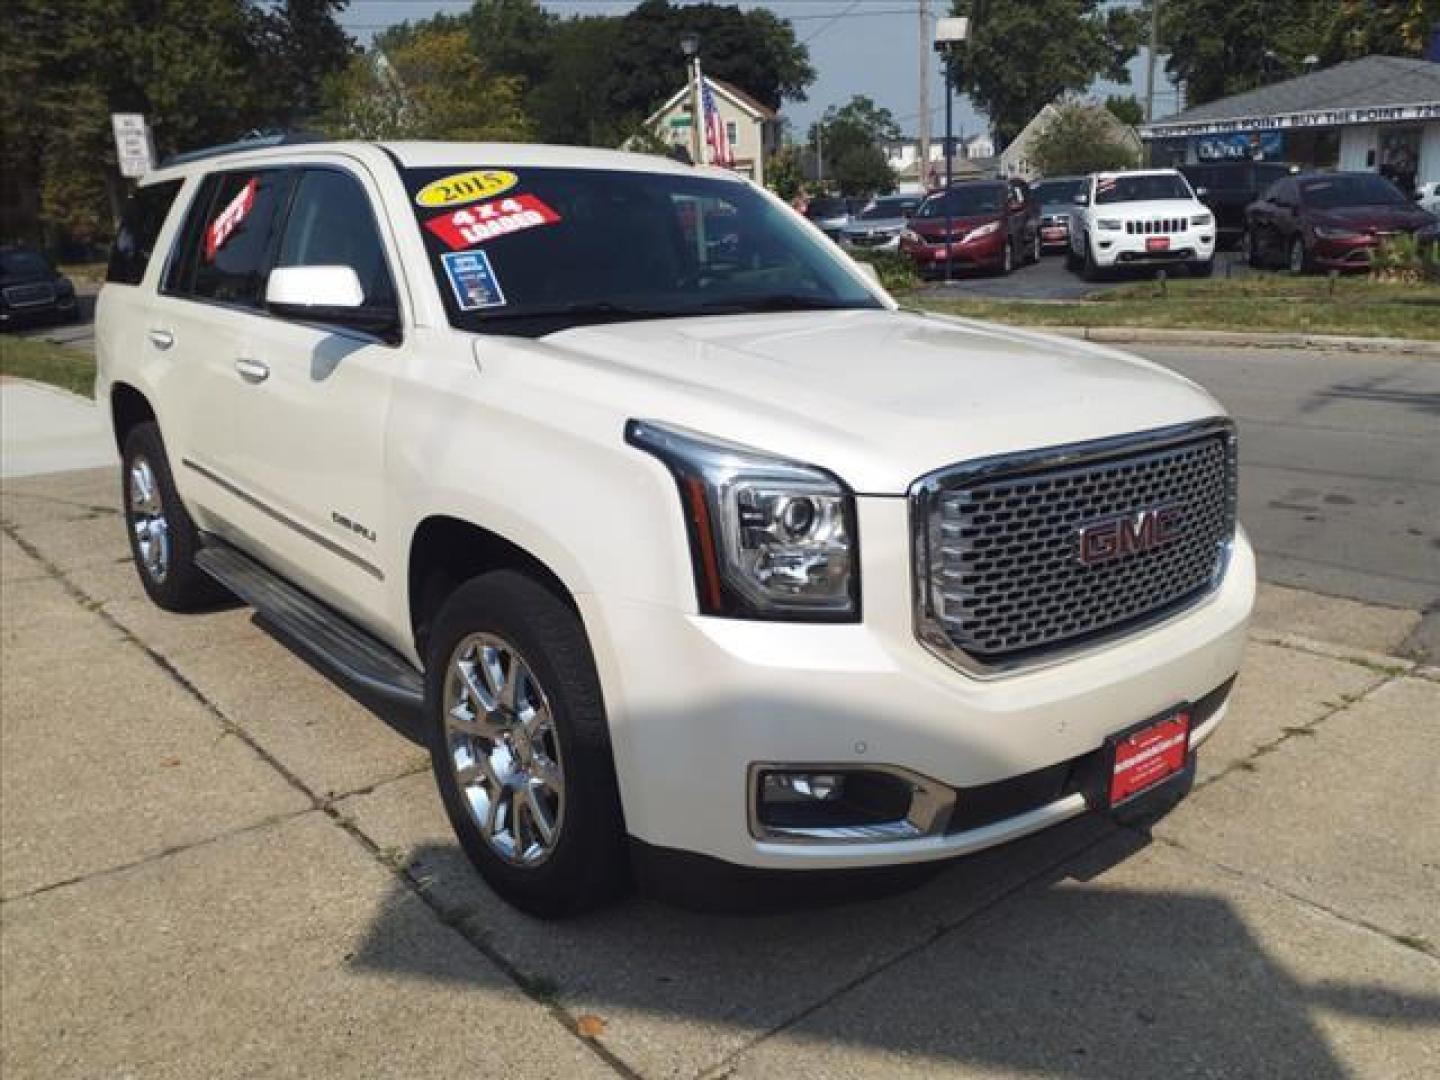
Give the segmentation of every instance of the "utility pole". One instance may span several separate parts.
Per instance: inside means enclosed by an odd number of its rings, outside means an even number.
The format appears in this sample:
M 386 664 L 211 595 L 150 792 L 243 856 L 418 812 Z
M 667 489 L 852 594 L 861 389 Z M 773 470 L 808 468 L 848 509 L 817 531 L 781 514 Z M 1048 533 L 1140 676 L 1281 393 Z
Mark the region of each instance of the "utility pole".
M 930 0 L 919 0 L 919 127 L 918 131 L 919 151 L 918 177 L 923 189 L 928 187 L 927 179 L 929 174 L 931 137 L 930 126 L 930 77 L 932 62 L 932 45 L 930 23 Z
M 1159 25 L 1161 0 L 1151 0 L 1151 15 L 1147 67 L 1146 92 L 1144 116 L 1147 124 L 1154 120 L 1154 96 L 1157 53 L 1159 49 Z
M 965 17 L 939 19 L 936 28 L 934 48 L 941 56 L 944 66 L 945 104 L 945 138 L 944 142 L 946 187 L 942 197 L 945 210 L 945 282 L 950 282 L 952 275 L 952 261 L 954 244 L 952 195 L 953 175 L 953 117 L 952 110 L 954 81 L 952 68 L 953 50 L 966 41 L 969 23 Z

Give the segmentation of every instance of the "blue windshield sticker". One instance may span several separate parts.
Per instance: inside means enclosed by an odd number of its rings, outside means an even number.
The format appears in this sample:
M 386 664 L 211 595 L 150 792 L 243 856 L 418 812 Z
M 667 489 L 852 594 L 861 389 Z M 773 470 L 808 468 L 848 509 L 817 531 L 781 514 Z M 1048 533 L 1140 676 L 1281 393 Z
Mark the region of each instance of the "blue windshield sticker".
M 468 311 L 505 306 L 506 300 L 486 254 L 482 251 L 445 253 L 441 256 L 452 291 L 461 310 Z

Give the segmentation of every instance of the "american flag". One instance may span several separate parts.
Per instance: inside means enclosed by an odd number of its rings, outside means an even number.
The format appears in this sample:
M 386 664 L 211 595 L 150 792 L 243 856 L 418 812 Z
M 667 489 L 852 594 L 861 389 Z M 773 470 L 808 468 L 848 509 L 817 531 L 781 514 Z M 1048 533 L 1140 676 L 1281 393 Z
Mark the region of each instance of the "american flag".
M 708 81 L 702 81 L 702 108 L 704 116 L 705 139 L 710 152 L 711 163 L 729 167 L 735 164 L 725 124 Z

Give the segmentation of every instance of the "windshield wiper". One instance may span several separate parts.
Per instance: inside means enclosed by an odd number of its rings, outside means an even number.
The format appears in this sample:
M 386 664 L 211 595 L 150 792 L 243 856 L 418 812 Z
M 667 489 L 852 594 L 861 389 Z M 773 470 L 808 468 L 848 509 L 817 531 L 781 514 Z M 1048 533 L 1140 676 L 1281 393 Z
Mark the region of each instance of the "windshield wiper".
M 863 301 L 837 301 L 809 295 L 780 293 L 709 301 L 701 305 L 701 313 L 767 312 L 841 310 L 873 307 L 879 305 Z

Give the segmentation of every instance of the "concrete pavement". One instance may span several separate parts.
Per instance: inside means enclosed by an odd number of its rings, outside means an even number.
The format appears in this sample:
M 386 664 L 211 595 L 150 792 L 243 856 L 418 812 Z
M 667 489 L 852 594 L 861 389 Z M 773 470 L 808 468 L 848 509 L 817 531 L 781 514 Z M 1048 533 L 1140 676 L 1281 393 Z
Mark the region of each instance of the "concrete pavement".
M 1382 654 L 1410 630 L 1394 611 L 1269 589 L 1229 718 L 1205 750 L 1196 792 L 1149 835 L 1090 817 L 955 865 L 912 893 L 817 911 L 741 919 L 696 915 L 637 899 L 598 916 L 558 925 L 535 923 L 495 901 L 455 846 L 408 719 L 373 714 L 275 643 L 242 608 L 175 617 L 149 607 L 126 557 L 113 468 L 6 481 L 0 489 L 0 972 L 0 1065 L 7 1076 L 417 1076 L 459 1072 L 503 1076 L 1077 1076 L 1219 1075 L 1429 1077 L 1440 1064 L 1440 794 L 1434 782 L 1440 678 Z
M 0 428 L 4 433 L 3 453 L 0 457 L 0 477 L 6 478 L 97 467 L 115 462 L 117 455 L 103 414 L 93 401 L 44 384 L 18 379 L 0 378 Z

